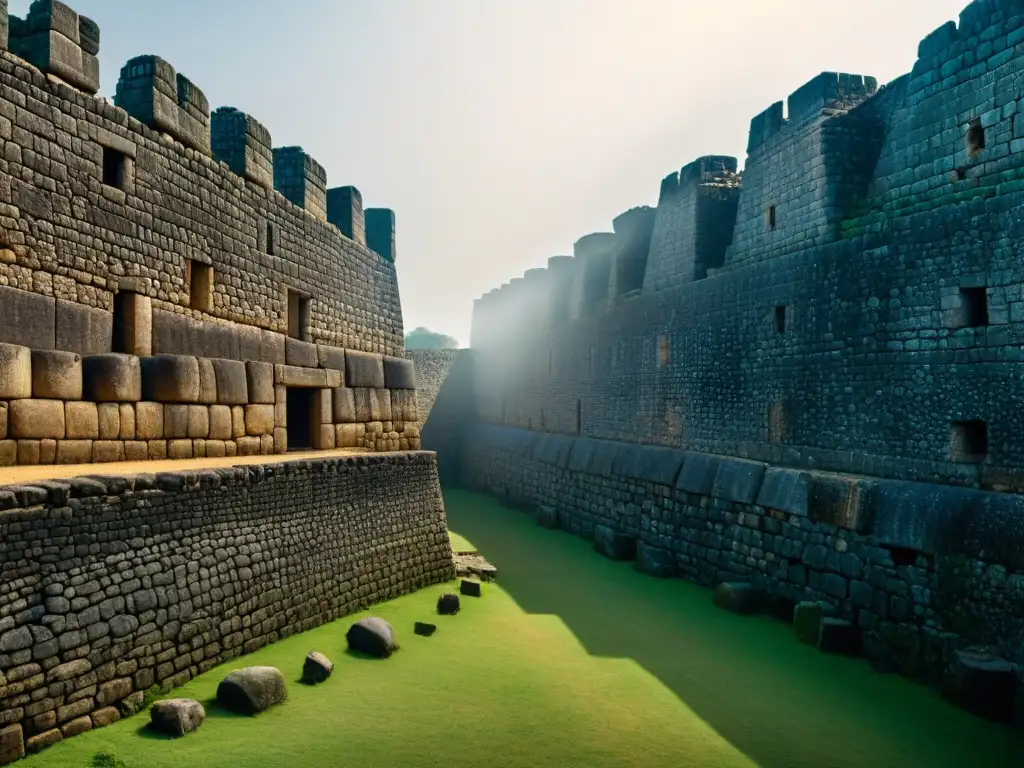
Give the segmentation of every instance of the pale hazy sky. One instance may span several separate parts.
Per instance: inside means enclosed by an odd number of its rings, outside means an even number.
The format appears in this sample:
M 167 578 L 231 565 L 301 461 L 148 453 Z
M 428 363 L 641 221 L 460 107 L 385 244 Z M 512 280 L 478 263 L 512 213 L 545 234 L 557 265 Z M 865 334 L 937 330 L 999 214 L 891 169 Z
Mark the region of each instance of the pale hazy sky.
M 112 96 L 120 67 L 133 55 L 158 53 L 205 91 L 212 107 L 232 105 L 250 113 L 269 128 L 276 146 L 300 144 L 327 169 L 329 186 L 353 184 L 362 191 L 366 207 L 393 207 L 397 217 L 398 269 L 406 329 L 422 324 L 468 343 L 472 299 L 556 255 L 570 254 L 573 241 L 588 232 L 609 230 L 612 217 L 637 204 L 655 204 L 661 178 L 702 153 L 744 155 L 749 119 L 823 70 L 875 75 L 883 83 L 911 69 L 919 40 L 949 19 L 955 19 L 968 0 L 605 0 L 67 0 L 100 24 L 102 94 Z M 10 13 L 24 15 L 30 0 L 10 0 Z

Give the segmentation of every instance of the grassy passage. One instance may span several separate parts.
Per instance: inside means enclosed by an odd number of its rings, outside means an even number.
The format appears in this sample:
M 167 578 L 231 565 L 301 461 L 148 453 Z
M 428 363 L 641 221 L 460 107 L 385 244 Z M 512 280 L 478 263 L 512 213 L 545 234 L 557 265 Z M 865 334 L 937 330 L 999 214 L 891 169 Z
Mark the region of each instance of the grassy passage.
M 388 661 L 346 656 L 344 634 L 351 617 L 279 643 L 199 677 L 172 695 L 196 698 L 208 705 L 207 721 L 197 733 L 172 742 L 146 732 L 147 714 L 78 736 L 29 760 L 28 766 L 88 766 L 96 752 L 110 752 L 131 768 L 381 765 L 399 768 L 443 765 L 636 767 L 657 766 L 800 768 L 888 768 L 1019 765 L 1022 743 L 1012 731 L 985 723 L 951 707 L 930 692 L 895 678 L 876 675 L 862 662 L 824 656 L 796 642 L 787 627 L 767 619 L 736 617 L 713 609 L 709 592 L 678 581 L 658 582 L 594 555 L 585 542 L 537 528 L 530 520 L 471 493 L 447 492 L 450 525 L 500 567 L 500 586 L 489 585 L 482 600 L 464 598 L 460 616 L 433 618 L 436 597 L 451 587 L 437 587 L 378 606 L 370 612 L 392 622 L 404 647 Z M 219 681 L 232 669 L 250 664 L 278 666 L 289 681 L 290 701 L 252 719 L 221 712 L 211 701 Z M 297 683 L 305 653 L 313 649 L 326 653 L 337 664 L 332 679 L 315 689 Z M 437 635 L 422 639 L 411 632 L 416 619 L 438 623 Z

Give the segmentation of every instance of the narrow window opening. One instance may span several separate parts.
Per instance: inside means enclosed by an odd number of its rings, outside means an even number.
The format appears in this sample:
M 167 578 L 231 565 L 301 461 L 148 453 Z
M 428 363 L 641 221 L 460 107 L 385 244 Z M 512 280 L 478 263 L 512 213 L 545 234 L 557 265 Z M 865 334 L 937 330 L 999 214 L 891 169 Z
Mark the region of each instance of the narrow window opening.
M 917 562 L 918 552 L 912 549 L 904 547 L 893 546 L 889 548 L 890 555 L 894 563 L 897 567 L 902 566 L 912 566 Z
M 774 311 L 775 329 L 778 334 L 782 334 L 786 332 L 787 328 L 787 309 L 785 305 L 777 305 Z
M 658 346 L 657 359 L 659 368 L 665 368 L 669 362 L 670 354 L 669 340 L 667 334 L 660 334 L 658 340 Z
M 120 151 L 107 147 L 103 147 L 103 152 L 102 161 L 103 165 L 102 172 L 102 180 L 103 184 L 117 189 L 124 189 L 125 185 L 125 155 Z
M 968 463 L 980 463 L 987 457 L 988 443 L 987 424 L 980 420 L 952 422 L 951 431 L 950 460 L 955 462 Z
M 777 225 L 777 212 L 776 205 L 772 204 L 766 208 L 765 216 L 767 226 L 770 231 L 775 230 Z
M 189 306 L 193 309 L 206 312 L 210 311 L 212 307 L 212 302 L 214 275 L 213 266 L 192 260 L 186 260 L 186 278 L 189 288 Z
M 275 227 L 269 220 L 266 225 L 265 252 L 271 256 L 275 255 Z
M 964 326 L 974 327 L 989 325 L 989 317 L 987 288 L 983 287 L 960 288 L 961 307 Z
M 973 157 L 980 153 L 986 146 L 985 130 L 981 122 L 980 118 L 974 118 L 969 121 L 965 140 L 967 149 L 969 156 Z
M 582 434 L 582 400 L 577 398 L 576 405 L 576 434 Z
M 288 328 L 288 335 L 292 338 L 302 340 L 308 340 L 309 333 L 311 300 L 297 292 L 289 290 L 288 295 L 287 320 Z

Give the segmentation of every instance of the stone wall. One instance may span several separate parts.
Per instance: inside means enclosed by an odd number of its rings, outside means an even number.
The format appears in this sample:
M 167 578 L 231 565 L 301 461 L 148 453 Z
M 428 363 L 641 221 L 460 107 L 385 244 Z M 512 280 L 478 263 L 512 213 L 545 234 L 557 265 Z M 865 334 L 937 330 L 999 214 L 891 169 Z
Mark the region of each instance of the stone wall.
M 414 364 L 416 379 L 416 401 L 420 427 L 426 423 L 439 393 L 452 367 L 463 351 L 458 349 L 442 349 L 438 350 L 406 350 L 405 357 Z
M 365 456 L 150 475 L 80 478 L 0 489 L 0 763 L 10 762 L 22 753 L 112 721 L 138 705 L 144 691 L 157 684 L 164 692 L 224 661 L 370 605 L 455 576 L 433 454 L 417 453 Z
M 464 433 L 462 479 L 467 486 L 532 510 L 539 504 L 554 509 L 558 526 L 585 539 L 613 535 L 636 549 L 639 568 L 658 577 L 678 576 L 708 586 L 731 581 L 749 582 L 773 597 L 776 611 L 791 618 L 795 603 L 821 600 L 832 615 L 852 622 L 862 637 L 864 652 L 877 668 L 935 680 L 950 665 L 955 651 L 970 645 L 986 646 L 1019 665 L 1024 661 L 1024 496 L 782 468 L 758 462 L 676 450 L 546 434 L 478 424 Z
M 375 253 L 363 243 L 363 209 L 359 193 L 327 196 L 325 170 L 299 147 L 273 148 L 269 132 L 251 116 L 232 109 L 211 110 L 200 88 L 157 56 L 136 57 L 123 68 L 114 104 L 94 96 L 90 82 L 99 49 L 99 26 L 56 0 L 34 2 L 28 18 L 12 25 L 11 50 L 0 55 L 0 342 L 89 354 L 126 351 L 112 342 L 112 329 L 120 323 L 118 297 L 129 293 L 152 301 L 155 351 L 228 357 L 210 346 L 243 346 L 262 333 L 380 354 L 402 354 L 403 327 L 394 264 L 394 214 L 386 210 L 391 240 L 379 238 L 387 252 Z M 331 222 L 347 222 L 347 235 Z
M 472 349 L 407 352 L 414 360 L 420 377 L 417 398 L 425 392 L 433 394 L 434 399 L 419 403 L 423 449 L 437 452 L 439 477 L 443 485 L 456 485 L 459 481 L 462 432 L 474 421 L 471 406 L 473 399 L 474 370 Z

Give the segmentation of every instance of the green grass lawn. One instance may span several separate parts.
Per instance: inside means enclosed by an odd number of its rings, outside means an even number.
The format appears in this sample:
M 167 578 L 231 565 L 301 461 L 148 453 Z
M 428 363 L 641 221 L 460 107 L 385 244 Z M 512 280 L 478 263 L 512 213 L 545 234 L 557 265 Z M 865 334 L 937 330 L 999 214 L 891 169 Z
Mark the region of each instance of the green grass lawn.
M 500 585 L 486 585 L 483 599 L 463 598 L 463 612 L 457 617 L 435 617 L 440 629 L 431 639 L 414 636 L 412 622 L 431 619 L 442 585 L 375 607 L 370 613 L 393 622 L 403 647 L 392 659 L 377 661 L 346 655 L 344 634 L 354 616 L 286 640 L 213 670 L 173 693 L 208 703 L 208 719 L 198 732 L 173 742 L 146 732 L 147 714 L 78 736 L 28 760 L 30 768 L 89 765 L 96 752 L 110 752 L 131 768 L 172 768 L 378 765 L 397 768 L 454 765 L 508 767 L 579 766 L 588 768 L 658 766 L 800 768 L 920 768 L 1019 766 L 1024 747 L 1017 733 L 979 720 L 950 706 L 932 692 L 895 677 L 877 675 L 862 661 L 826 656 L 796 642 L 789 627 L 766 618 L 739 617 L 713 609 L 710 592 L 679 581 L 656 581 L 594 554 L 587 543 L 561 533 L 542 530 L 524 516 L 471 493 L 446 492 L 450 525 L 500 568 Z M 288 703 L 253 718 L 231 716 L 211 704 L 218 683 L 230 670 L 249 664 L 278 666 L 290 682 Z M 315 689 L 297 683 L 305 653 L 315 648 L 336 662 L 333 678 Z

